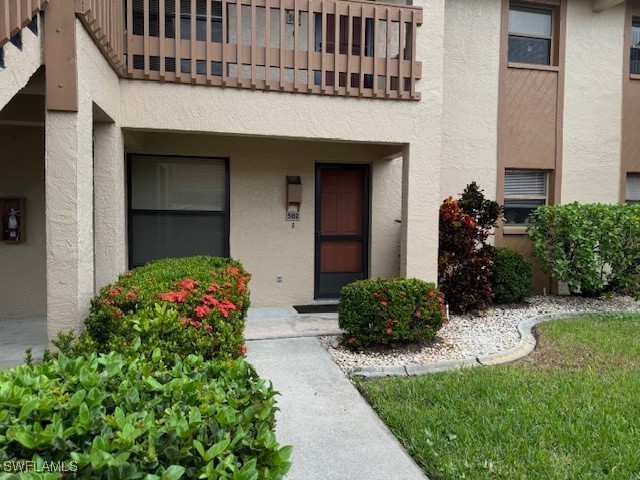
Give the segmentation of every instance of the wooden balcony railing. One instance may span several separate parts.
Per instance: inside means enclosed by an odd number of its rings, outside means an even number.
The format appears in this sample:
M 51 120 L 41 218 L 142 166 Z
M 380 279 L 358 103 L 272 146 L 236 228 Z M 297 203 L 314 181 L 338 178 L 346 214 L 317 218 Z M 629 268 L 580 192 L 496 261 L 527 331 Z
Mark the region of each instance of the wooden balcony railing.
M 124 4 L 122 0 L 76 0 L 76 14 L 101 50 L 103 54 L 117 73 L 122 75 L 124 71 L 124 34 L 125 29 L 124 12 Z
M 422 8 L 357 1 L 305 0 L 126 0 L 126 76 L 131 78 L 266 90 L 361 97 L 404 99 L 420 99 L 420 93 L 415 91 L 415 81 L 421 77 L 421 62 L 416 60 L 416 29 L 422 22 Z
M 34 16 L 40 12 L 50 0 L 0 0 L 0 48 L 6 43 L 16 34 L 30 23 Z

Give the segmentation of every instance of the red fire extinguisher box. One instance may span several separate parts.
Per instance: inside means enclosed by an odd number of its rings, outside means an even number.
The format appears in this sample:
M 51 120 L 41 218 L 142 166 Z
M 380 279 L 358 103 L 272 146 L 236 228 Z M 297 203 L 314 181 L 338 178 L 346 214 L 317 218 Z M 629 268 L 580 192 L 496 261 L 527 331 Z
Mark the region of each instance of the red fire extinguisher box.
M 26 239 L 25 233 L 26 217 L 26 199 L 23 197 L 0 197 L 0 213 L 2 221 L 2 234 L 1 241 L 8 243 L 24 243 Z

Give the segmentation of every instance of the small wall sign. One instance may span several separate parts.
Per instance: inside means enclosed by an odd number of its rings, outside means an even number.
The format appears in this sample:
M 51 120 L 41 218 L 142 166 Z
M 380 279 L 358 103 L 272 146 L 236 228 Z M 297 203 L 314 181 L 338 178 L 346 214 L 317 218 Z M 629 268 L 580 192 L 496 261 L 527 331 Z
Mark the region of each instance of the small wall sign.
M 287 211 L 286 214 L 286 221 L 300 221 L 300 213 L 296 211 Z

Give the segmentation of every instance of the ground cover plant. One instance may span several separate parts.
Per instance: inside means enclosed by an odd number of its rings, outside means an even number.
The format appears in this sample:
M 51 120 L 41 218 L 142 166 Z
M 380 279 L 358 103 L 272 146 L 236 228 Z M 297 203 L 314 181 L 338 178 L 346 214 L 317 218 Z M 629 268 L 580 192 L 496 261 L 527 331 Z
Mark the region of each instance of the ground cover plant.
M 158 260 L 121 275 L 116 282 L 101 289 L 98 295 L 92 299 L 91 312 L 85 322 L 86 332 L 80 343 L 85 351 L 123 351 L 140 333 L 140 324 L 153 320 L 157 325 L 155 341 L 160 342 L 155 344 L 144 342 L 152 350 L 157 345 L 163 345 L 168 351 L 182 355 L 201 354 L 206 358 L 236 358 L 245 352 L 243 330 L 249 303 L 248 283 L 250 276 L 238 261 L 226 258 L 197 256 L 187 258 Z
M 529 478 L 562 479 L 575 478 L 638 479 L 640 474 L 640 431 L 637 427 L 640 407 L 640 313 L 598 315 L 554 321 L 538 325 L 539 347 L 533 355 L 513 365 L 475 368 L 405 379 L 396 378 L 359 382 L 359 386 L 376 410 L 432 480 L 451 479 L 502 479 Z
M 443 297 L 434 284 L 411 278 L 407 279 L 397 278 L 393 279 L 377 279 L 359 280 L 342 288 L 338 309 L 339 327 L 346 331 L 345 338 L 348 346 L 358 348 L 370 345 L 381 345 L 422 340 L 432 340 L 445 321 L 445 307 Z
M 282 478 L 290 466 L 291 447 L 282 447 L 277 443 L 274 432 L 275 393 L 244 359 L 226 361 L 208 360 L 192 355 L 182 359 L 176 354 L 170 367 L 158 347 L 149 358 L 136 354 L 141 343 L 137 340 L 126 354 L 115 353 L 68 358 L 62 354 L 50 361 L 35 365 L 23 365 L 9 371 L 0 371 L 0 465 L 14 471 L 26 468 L 25 459 L 32 461 L 37 472 L 55 472 L 44 476 L 40 473 L 31 478 L 62 478 L 61 470 L 78 479 L 159 479 L 197 478 L 246 480 Z

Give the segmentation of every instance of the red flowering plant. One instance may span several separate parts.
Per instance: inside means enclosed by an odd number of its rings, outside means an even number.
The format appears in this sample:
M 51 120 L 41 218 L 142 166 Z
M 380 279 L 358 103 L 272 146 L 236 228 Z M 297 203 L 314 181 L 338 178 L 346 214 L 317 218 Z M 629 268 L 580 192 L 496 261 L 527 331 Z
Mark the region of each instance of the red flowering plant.
M 442 295 L 434 285 L 414 278 L 407 279 L 393 279 L 361 280 L 345 286 L 341 291 L 338 311 L 339 317 L 339 325 L 346 333 L 344 339 L 345 344 L 352 348 L 362 348 L 370 345 L 433 340 L 445 321 L 445 307 Z
M 158 260 L 120 276 L 114 284 L 104 287 L 92 302 L 91 313 L 85 322 L 87 333 L 92 339 L 99 351 L 118 350 L 132 341 L 139 332 L 142 319 L 159 315 L 160 307 L 168 312 L 158 324 L 164 333 L 153 337 L 153 341 L 160 341 L 161 345 L 156 345 L 168 351 L 185 356 L 191 353 L 202 355 L 206 358 L 235 358 L 244 352 L 244 324 L 249 303 L 249 293 L 247 286 L 250 276 L 238 261 L 230 259 L 200 256 L 187 258 Z
M 472 310 L 481 310 L 490 305 L 493 296 L 490 278 L 493 272 L 494 258 L 491 248 L 485 244 L 490 232 L 486 226 L 480 225 L 473 215 L 465 213 L 455 200 L 449 197 L 440 205 L 439 235 L 438 281 L 442 291 L 453 312 L 462 313 Z

